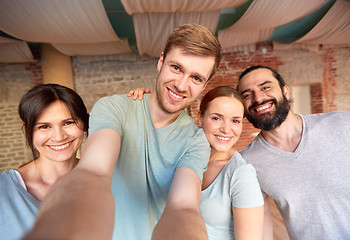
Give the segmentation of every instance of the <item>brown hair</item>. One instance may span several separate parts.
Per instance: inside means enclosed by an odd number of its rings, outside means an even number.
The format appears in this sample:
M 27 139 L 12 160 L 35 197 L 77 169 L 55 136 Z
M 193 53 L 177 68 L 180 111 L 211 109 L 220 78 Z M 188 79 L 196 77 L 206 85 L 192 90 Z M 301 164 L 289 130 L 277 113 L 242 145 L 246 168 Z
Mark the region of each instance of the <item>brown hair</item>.
M 24 130 L 26 138 L 27 145 L 31 148 L 34 159 L 39 157 L 38 153 L 33 144 L 33 137 L 34 127 L 39 116 L 50 104 L 58 100 L 65 104 L 69 110 L 73 119 L 76 121 L 80 121 L 84 126 L 78 126 L 83 129 L 84 133 L 88 131 L 89 122 L 89 115 L 82 99 L 75 91 L 67 87 L 56 84 L 39 84 L 28 91 L 22 98 L 19 105 L 18 110 L 20 117 L 24 124 Z
M 163 53 L 164 60 L 166 57 L 167 53 L 171 51 L 174 47 L 178 47 L 182 48 L 185 53 L 193 55 L 204 56 L 213 56 L 215 59 L 215 64 L 212 72 L 209 78 L 210 79 L 213 77 L 220 63 L 221 57 L 221 46 L 216 36 L 207 28 L 203 26 L 196 24 L 184 24 L 174 29 L 168 38 Z
M 202 118 L 204 114 L 207 109 L 210 102 L 219 97 L 232 97 L 238 100 L 243 104 L 243 101 L 241 96 L 238 92 L 238 91 L 231 87 L 227 86 L 220 86 L 211 90 L 205 94 L 201 101 L 200 108 L 200 113 Z

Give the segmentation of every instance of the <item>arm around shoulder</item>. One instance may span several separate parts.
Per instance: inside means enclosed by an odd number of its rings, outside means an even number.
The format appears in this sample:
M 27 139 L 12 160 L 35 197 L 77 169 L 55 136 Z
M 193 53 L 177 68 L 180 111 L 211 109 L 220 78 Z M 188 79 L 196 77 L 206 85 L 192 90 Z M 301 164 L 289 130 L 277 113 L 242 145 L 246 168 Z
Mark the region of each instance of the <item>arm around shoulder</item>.
M 49 191 L 43 202 L 38 214 L 37 220 L 33 229 L 24 239 L 111 239 L 114 225 L 114 199 L 111 190 L 111 181 L 113 173 L 113 168 L 119 153 L 120 143 L 120 136 L 117 131 L 109 129 L 104 129 L 96 132 L 89 137 L 83 151 L 81 159 L 77 166 L 69 173 L 56 182 Z
M 198 239 L 203 240 L 207 239 L 207 234 L 205 224 L 200 214 L 199 206 L 201 191 L 201 181 L 194 171 L 185 167 L 178 167 L 175 172 L 175 176 L 171 185 L 166 206 L 164 211 L 153 232 L 152 239 L 156 240 L 161 239 Z

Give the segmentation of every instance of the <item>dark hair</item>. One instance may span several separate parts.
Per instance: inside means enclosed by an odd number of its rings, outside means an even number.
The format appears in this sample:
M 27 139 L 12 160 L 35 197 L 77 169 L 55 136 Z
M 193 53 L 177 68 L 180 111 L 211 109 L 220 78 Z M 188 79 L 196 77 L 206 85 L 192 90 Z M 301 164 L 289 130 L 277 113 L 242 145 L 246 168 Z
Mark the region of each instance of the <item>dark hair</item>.
M 74 120 L 79 121 L 83 124 L 83 126 L 79 126 L 84 132 L 88 132 L 88 127 L 89 115 L 82 99 L 75 91 L 67 87 L 56 84 L 39 84 L 28 91 L 22 98 L 19 105 L 18 110 L 20 117 L 23 122 L 27 145 L 30 147 L 35 160 L 39 156 L 33 144 L 33 135 L 34 127 L 39 116 L 50 104 L 58 100 L 65 104 L 69 110 Z
M 256 66 L 252 66 L 244 70 L 239 77 L 239 81 L 240 81 L 242 77 L 251 72 L 255 70 L 263 68 L 263 69 L 267 69 L 271 71 L 275 79 L 277 79 L 280 87 L 283 92 L 283 87 L 286 85 L 284 80 L 280 74 L 275 70 L 267 66 L 257 65 Z M 237 87 L 238 89 L 238 84 Z
M 171 51 L 174 47 L 178 47 L 182 48 L 185 53 L 194 55 L 203 56 L 211 56 L 215 57 L 215 64 L 212 72 L 209 78 L 210 79 L 213 77 L 220 63 L 221 57 L 221 47 L 220 43 L 215 35 L 207 28 L 203 26 L 196 24 L 184 24 L 174 29 L 168 38 L 164 49 L 163 54 L 165 60 L 167 53 Z
M 211 90 L 205 94 L 201 101 L 200 108 L 200 113 L 202 117 L 207 109 L 210 102 L 216 98 L 221 97 L 232 97 L 240 101 L 242 104 L 243 106 L 243 101 L 241 96 L 238 92 L 238 91 L 231 87 L 227 86 L 220 86 Z

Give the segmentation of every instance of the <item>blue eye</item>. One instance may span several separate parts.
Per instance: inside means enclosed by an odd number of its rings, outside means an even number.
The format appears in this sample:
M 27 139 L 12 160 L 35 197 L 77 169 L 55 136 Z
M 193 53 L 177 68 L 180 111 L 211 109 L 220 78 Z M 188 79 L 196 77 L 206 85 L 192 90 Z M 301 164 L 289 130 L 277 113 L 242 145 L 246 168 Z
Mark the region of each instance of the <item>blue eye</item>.
M 177 71 L 181 70 L 180 69 L 177 65 L 172 65 L 172 68 Z
M 202 78 L 196 76 L 192 78 L 197 82 L 201 82 L 199 83 L 203 82 Z

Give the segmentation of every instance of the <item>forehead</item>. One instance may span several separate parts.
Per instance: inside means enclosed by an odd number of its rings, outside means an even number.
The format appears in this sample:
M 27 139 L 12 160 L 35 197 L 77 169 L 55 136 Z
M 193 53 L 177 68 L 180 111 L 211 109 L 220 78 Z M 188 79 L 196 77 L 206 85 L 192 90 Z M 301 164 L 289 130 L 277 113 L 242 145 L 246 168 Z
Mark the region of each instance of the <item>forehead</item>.
M 267 81 L 268 81 L 274 84 L 278 84 L 278 80 L 274 77 L 272 72 L 269 69 L 261 68 L 248 73 L 249 74 L 244 75 L 239 81 L 238 86 L 238 90 L 241 92 L 247 89 L 250 89 L 260 85 L 261 84 Z
M 37 121 L 52 121 L 56 120 L 63 119 L 71 118 L 71 114 L 67 106 L 62 102 L 58 100 L 52 103 L 44 109 L 38 117 Z
M 215 113 L 224 115 L 226 114 L 230 114 L 234 115 L 238 114 L 243 113 L 244 110 L 243 103 L 239 100 L 234 97 L 228 97 L 224 96 L 222 97 L 218 97 L 209 102 L 208 107 L 206 111 L 207 114 L 210 114 Z

